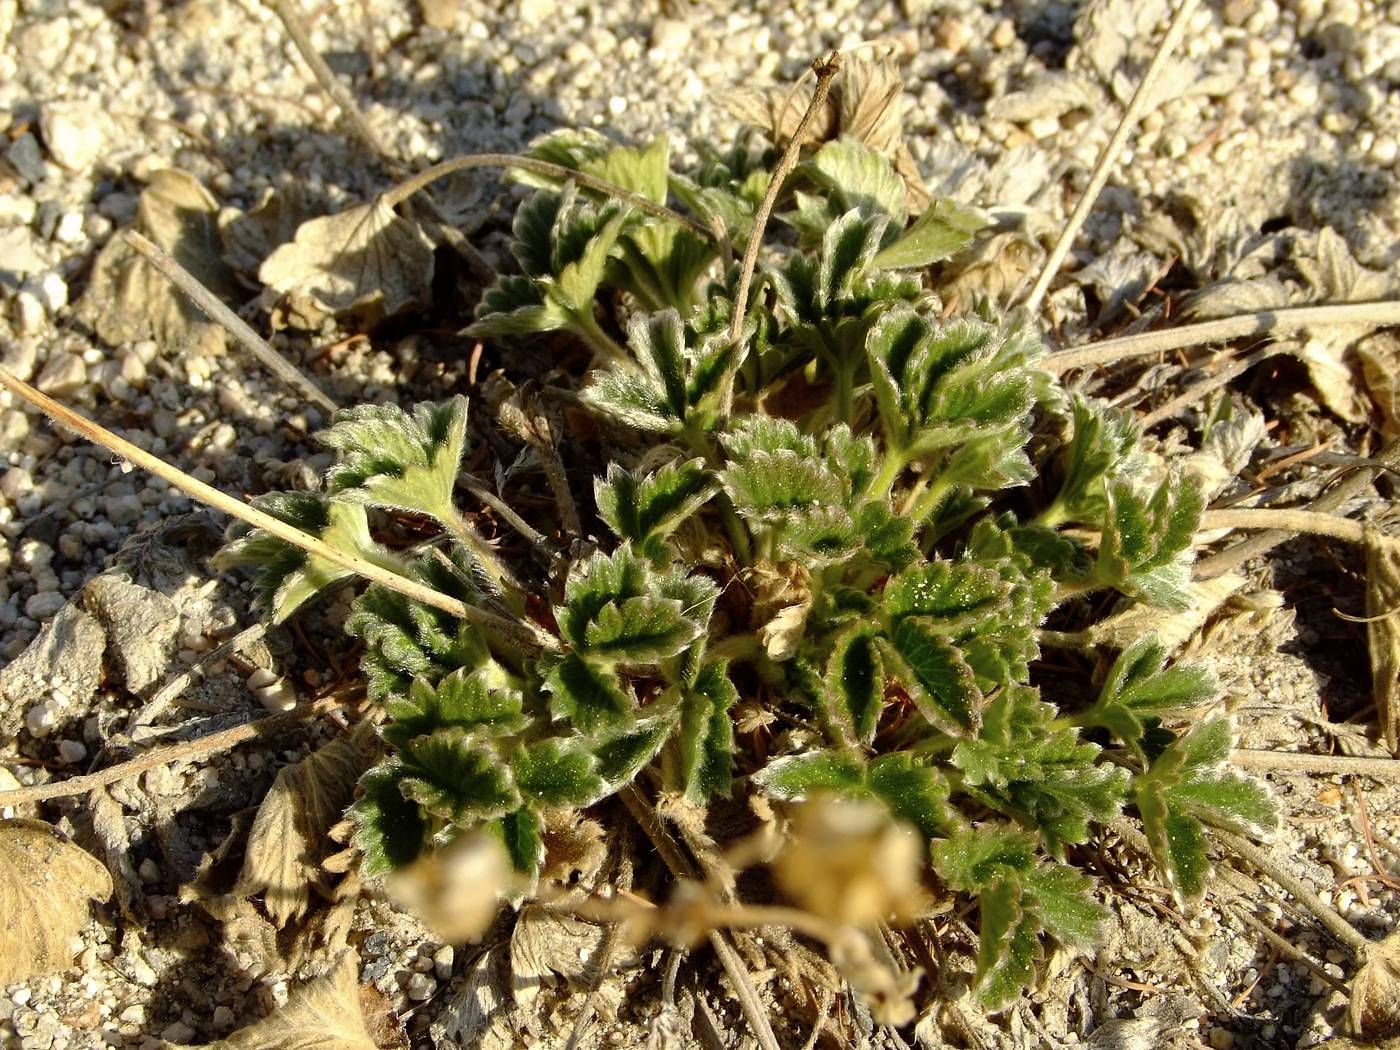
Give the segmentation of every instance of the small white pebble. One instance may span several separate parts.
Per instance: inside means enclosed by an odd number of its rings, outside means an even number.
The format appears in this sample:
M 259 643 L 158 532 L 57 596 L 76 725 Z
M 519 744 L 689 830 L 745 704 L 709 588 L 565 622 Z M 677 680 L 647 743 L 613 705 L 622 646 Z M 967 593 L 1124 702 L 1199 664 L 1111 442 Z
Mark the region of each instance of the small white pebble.
M 57 749 L 60 761 L 65 764 L 72 765 L 79 763 L 87 757 L 88 751 L 87 747 L 80 741 L 69 739 L 59 741 Z
M 437 981 L 423 973 L 413 973 L 408 979 L 405 986 L 405 990 L 410 999 L 421 1002 L 431 997 L 437 991 Z

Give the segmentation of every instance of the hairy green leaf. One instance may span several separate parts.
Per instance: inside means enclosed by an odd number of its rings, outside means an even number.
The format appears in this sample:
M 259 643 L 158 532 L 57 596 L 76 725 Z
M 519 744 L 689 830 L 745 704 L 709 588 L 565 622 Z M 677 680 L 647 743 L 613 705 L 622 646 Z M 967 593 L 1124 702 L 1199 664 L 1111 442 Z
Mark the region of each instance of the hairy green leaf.
M 516 786 L 525 798 L 545 806 L 588 806 L 608 794 L 608 785 L 596 770 L 597 758 L 579 741 L 550 738 L 531 745 L 521 745 L 514 753 L 511 764 Z
M 863 793 L 865 786 L 865 767 L 858 758 L 848 753 L 818 750 L 779 758 L 772 761 L 751 778 L 759 788 L 779 799 L 786 801 L 801 800 L 823 792 L 850 792 Z
M 614 730 L 630 725 L 635 716 L 636 702 L 630 691 L 622 686 L 613 670 L 595 665 L 577 654 L 568 654 L 551 668 L 544 679 L 544 688 L 550 695 L 550 710 L 558 718 L 566 718 L 583 733 L 590 734 Z
M 988 220 L 980 210 L 961 205 L 947 198 L 937 198 L 915 222 L 876 255 L 873 261 L 873 266 L 893 269 L 925 267 L 952 257 L 970 242 L 975 234 L 988 225 Z
M 393 695 L 386 700 L 385 711 L 392 720 L 383 730 L 384 739 L 396 747 L 404 747 L 412 739 L 440 728 L 457 727 L 468 730 L 484 726 L 495 732 L 513 732 L 524 726 L 522 699 L 518 691 L 503 684 L 488 670 L 472 670 L 462 667 L 444 676 L 434 686 L 423 678 L 415 678 L 406 694 Z

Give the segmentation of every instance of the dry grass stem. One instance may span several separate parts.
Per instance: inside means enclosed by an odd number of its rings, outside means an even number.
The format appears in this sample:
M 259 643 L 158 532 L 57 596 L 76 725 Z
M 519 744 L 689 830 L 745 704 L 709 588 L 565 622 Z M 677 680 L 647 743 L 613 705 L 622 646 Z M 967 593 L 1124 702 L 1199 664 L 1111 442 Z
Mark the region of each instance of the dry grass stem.
M 1203 531 L 1219 529 L 1275 529 L 1327 537 L 1358 544 L 1365 542 L 1366 527 L 1363 523 L 1338 515 L 1302 509 L 1238 508 L 1240 509 L 1207 510 L 1202 516 L 1199 528 Z
M 128 229 L 123 235 L 128 244 L 185 294 L 206 314 L 275 375 L 326 412 L 333 413 L 340 407 L 310 379 L 301 372 L 165 251 L 134 229 Z
M 338 699 L 328 697 L 304 704 L 285 712 L 274 714 L 192 740 L 157 749 L 105 769 L 60 781 L 0 793 L 0 806 L 18 806 L 64 797 L 80 795 L 158 767 L 228 750 L 277 728 L 332 711 L 342 705 Z
M 1332 936 L 1359 958 L 1363 958 L 1371 943 L 1358 931 L 1299 878 L 1269 853 L 1243 837 L 1222 828 L 1212 828 L 1212 836 L 1261 873 L 1267 876 L 1293 897 L 1297 903 L 1319 920 Z
M 1212 392 L 1225 386 L 1263 361 L 1283 353 L 1283 349 L 1276 347 L 1267 347 L 1232 363 L 1215 374 L 1189 387 L 1180 394 L 1140 418 L 1139 423 L 1146 430 L 1173 417 L 1185 408 L 1198 402 Z
M 492 632 L 534 648 L 558 649 L 559 641 L 538 628 L 469 606 L 457 599 L 337 549 L 300 530 L 198 480 L 45 395 L 0 366 L 0 385 L 51 417 L 57 423 L 106 448 L 212 508 L 228 514 L 353 573 Z
M 1035 314 L 1043 301 L 1051 282 L 1057 274 L 1105 184 L 1128 138 L 1142 117 L 1154 84 L 1184 35 L 1196 0 L 1179 0 L 1174 16 L 1116 129 L 1099 158 L 1086 188 L 1055 245 L 1025 303 L 1027 314 Z
M 1236 915 L 1260 934 L 1279 953 L 1301 964 L 1315 976 L 1336 991 L 1346 994 L 1350 991 L 1346 983 L 1333 976 L 1308 955 L 1276 932 L 1249 911 L 1247 906 L 1241 903 L 1234 910 Z
M 1357 756 L 1300 754 L 1257 749 L 1238 749 L 1231 753 L 1232 762 L 1237 765 L 1265 772 L 1289 771 L 1347 775 L 1361 775 L 1388 780 L 1400 780 L 1400 759 Z
M 1075 368 L 1098 365 L 1253 336 L 1281 336 L 1314 327 L 1345 326 L 1400 327 L 1400 302 L 1376 301 L 1372 302 L 1274 308 L 1168 329 L 1107 340 L 1049 354 L 1039 366 L 1057 375 Z

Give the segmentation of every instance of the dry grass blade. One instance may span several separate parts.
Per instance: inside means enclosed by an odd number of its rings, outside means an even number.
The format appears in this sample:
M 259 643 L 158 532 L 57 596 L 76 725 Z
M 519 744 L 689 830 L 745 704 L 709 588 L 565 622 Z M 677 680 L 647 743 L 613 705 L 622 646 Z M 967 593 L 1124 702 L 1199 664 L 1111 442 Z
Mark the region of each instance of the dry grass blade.
M 1263 772 L 1288 771 L 1367 776 L 1379 779 L 1400 780 L 1400 759 L 1339 755 L 1316 755 L 1253 749 L 1238 749 L 1232 752 L 1231 759 L 1234 764 Z
M 1184 34 L 1196 0 L 1179 0 L 1171 23 L 1115 131 L 1100 156 L 1087 187 L 1055 245 L 1025 304 L 1026 313 L 1033 314 L 1039 309 L 1051 282 L 1056 275 L 1103 188 L 1118 156 L 1143 115 L 1155 83 Z
M 558 640 L 536 628 L 467 605 L 454 598 L 337 549 L 194 478 L 55 401 L 0 367 L 0 385 L 50 416 L 55 421 L 137 465 L 203 503 L 261 529 L 282 540 L 407 597 L 534 648 L 558 649 Z
M 1358 544 L 1365 542 L 1366 526 L 1359 522 L 1338 515 L 1302 509 L 1243 508 L 1239 509 L 1209 510 L 1202 515 L 1200 530 L 1231 529 L 1276 529 L 1327 537 Z
M 215 295 L 165 251 L 136 230 L 129 230 L 124 233 L 125 240 L 171 282 L 187 295 L 204 313 L 221 326 L 268 369 L 322 409 L 334 413 L 339 406 L 231 310 Z

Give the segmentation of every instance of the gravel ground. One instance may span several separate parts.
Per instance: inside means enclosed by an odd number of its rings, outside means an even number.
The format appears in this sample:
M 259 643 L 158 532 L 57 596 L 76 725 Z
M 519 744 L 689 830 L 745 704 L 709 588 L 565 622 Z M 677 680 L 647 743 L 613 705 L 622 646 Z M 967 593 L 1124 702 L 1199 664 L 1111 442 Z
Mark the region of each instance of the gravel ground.
M 1157 39 L 1162 3 L 952 2 L 668 3 L 334 0 L 307 6 L 314 44 L 352 87 L 376 133 L 411 168 L 463 152 L 514 149 L 557 125 L 592 125 L 621 140 L 727 141 L 736 130 L 719 97 L 738 86 L 790 82 L 824 50 L 885 38 L 902 54 L 906 142 L 928 181 L 1053 234 L 1072 205 Z M 157 171 L 174 166 L 200 179 L 226 220 L 257 205 L 267 188 L 298 184 L 310 206 L 329 211 L 384 187 L 390 176 L 337 119 L 271 13 L 252 0 L 88 4 L 62 0 L 0 0 L 0 352 L 10 371 L 225 492 L 253 494 L 315 477 L 325 459 L 304 437 L 324 419 L 241 352 L 204 330 L 177 346 L 140 333 L 115 341 L 100 338 L 81 302 L 99 249 L 135 215 L 139 193 Z M 1400 2 L 1226 0 L 1201 5 L 1142 130 L 1122 156 L 1048 309 L 1061 345 L 1151 319 L 1168 300 L 1152 288 L 1171 269 L 1187 288 L 1280 266 L 1279 255 L 1236 252 L 1228 230 L 1283 232 L 1301 244 L 1332 226 L 1362 265 L 1394 275 L 1400 256 Z M 198 557 L 217 543 L 217 529 L 176 492 L 55 429 L 0 392 L 0 666 L 0 737 L 12 737 L 0 775 L 27 783 L 87 769 L 118 732 L 136 741 L 192 719 L 209 728 L 284 706 L 318 682 L 266 674 L 294 644 L 275 631 L 186 695 L 184 711 L 141 712 L 160 682 L 252 622 L 237 582 L 214 577 Z M 133 869 L 124 900 L 128 920 L 88 928 L 78 971 L 10 988 L 0 997 L 0 1039 L 22 1048 L 140 1047 L 221 1037 L 287 994 L 286 973 L 257 973 L 255 955 L 218 943 L 209 920 L 179 896 L 202 857 L 261 796 L 279 766 L 317 743 L 305 729 L 278 745 L 153 771 L 110 792 Z M 1159 912 L 1124 899 L 1122 933 L 1060 1013 L 1055 1039 L 1076 1041 L 1113 1017 L 1138 1017 L 1213 1047 L 1310 1045 L 1342 1002 L 1322 981 L 1212 910 L 1165 934 Z M 1358 609 L 1359 595 L 1322 548 L 1296 543 L 1239 614 L 1200 647 L 1233 685 L 1248 746 L 1332 750 L 1342 716 L 1365 707 L 1354 630 L 1329 615 L 1331 604 Z M 347 339 L 330 325 L 311 338 L 275 337 L 342 402 L 392 399 L 460 384 L 469 347 L 451 337 Z M 388 995 L 418 1045 L 477 963 L 375 904 L 357 912 L 365 979 Z M 1291 774 L 1276 783 L 1291 818 L 1281 847 L 1319 887 L 1371 872 L 1352 784 Z M 1391 887 L 1375 882 L 1325 894 L 1365 930 L 1393 929 L 1400 907 Z M 87 643 L 60 690 L 24 682 L 46 657 L 34 636 L 53 623 Z M 446 203 L 467 231 L 499 227 L 497 183 L 462 180 Z M 1400 798 L 1367 783 L 1371 826 L 1378 839 L 1400 844 Z M 1292 613 L 1269 611 L 1271 595 L 1305 585 L 1339 590 Z M 88 842 L 114 840 L 72 804 L 50 814 Z M 84 587 L 142 530 L 147 537 L 98 588 Z M 1305 935 L 1300 944 L 1342 978 L 1344 957 Z M 988 1045 L 1038 1045 L 1037 1034 L 984 1030 Z M 138 611 L 170 629 L 130 630 Z M 268 316 L 254 302 L 244 314 L 264 332 Z M 1285 912 L 1260 890 L 1261 918 Z M 481 240 L 490 262 L 499 240 Z

